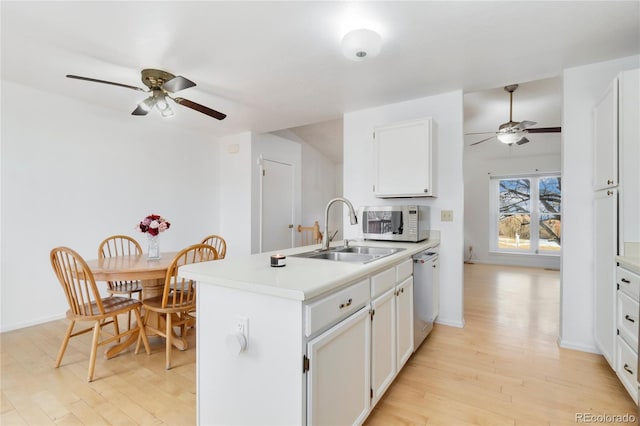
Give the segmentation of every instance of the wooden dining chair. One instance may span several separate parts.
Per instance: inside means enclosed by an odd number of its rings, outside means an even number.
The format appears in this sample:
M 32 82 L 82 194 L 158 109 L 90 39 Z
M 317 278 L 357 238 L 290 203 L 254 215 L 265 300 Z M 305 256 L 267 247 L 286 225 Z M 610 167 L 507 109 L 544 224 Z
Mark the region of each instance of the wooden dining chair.
M 218 254 L 218 259 L 224 259 L 226 254 L 227 246 L 225 239 L 223 237 L 213 234 L 215 235 L 210 235 L 204 238 L 201 242 L 201 244 L 207 244 L 213 246 L 217 250 Z
M 308 227 L 305 227 L 301 225 L 298 225 L 297 230 L 300 234 L 300 245 L 303 246 L 321 243 L 323 235 L 320 231 L 320 229 L 318 221 L 315 221 L 313 225 Z
M 132 340 L 139 336 L 144 343 L 147 353 L 151 354 L 148 340 L 143 331 L 143 324 L 140 311 L 142 305 L 140 301 L 135 299 L 116 296 L 101 298 L 93 274 L 83 258 L 75 251 L 66 247 L 57 247 L 50 252 L 50 260 L 54 271 L 64 291 L 69 307 L 66 316 L 70 321 L 56 359 L 55 368 L 59 367 L 69 342 L 71 338 L 94 330 L 89 361 L 88 382 L 92 382 L 94 373 L 96 357 L 98 347 L 114 342 L 118 342 L 123 338 L 129 336 Z M 117 315 L 133 312 L 137 320 L 137 327 L 120 332 L 117 321 Z M 74 332 L 74 327 L 77 322 L 91 322 L 93 326 Z M 104 328 L 112 323 L 114 333 L 107 332 Z
M 126 235 L 114 235 L 107 238 L 100 243 L 98 249 L 98 259 L 110 257 L 132 255 L 140 255 L 143 253 L 142 248 L 136 240 Z M 141 299 L 142 285 L 141 281 L 107 281 L 108 286 L 107 291 L 112 295 L 126 295 L 130 298 L 136 293 L 139 300 Z M 131 328 L 131 315 L 129 312 L 128 319 L 128 327 Z
M 183 347 L 187 348 L 186 334 L 188 329 L 194 325 L 195 319 L 193 315 L 196 309 L 196 293 L 195 282 L 178 277 L 178 268 L 183 265 L 214 260 L 218 260 L 218 254 L 214 246 L 204 244 L 195 244 L 184 249 L 175 256 L 168 268 L 162 295 L 142 300 L 144 311 L 144 323 L 146 333 L 160 335 L 166 339 L 166 369 L 171 369 L 171 353 L 174 339 L 181 339 Z M 139 336 L 136 348 L 136 353 L 138 352 L 141 338 Z M 174 328 L 180 328 L 180 337 L 175 333 Z M 149 320 L 153 315 L 154 321 Z

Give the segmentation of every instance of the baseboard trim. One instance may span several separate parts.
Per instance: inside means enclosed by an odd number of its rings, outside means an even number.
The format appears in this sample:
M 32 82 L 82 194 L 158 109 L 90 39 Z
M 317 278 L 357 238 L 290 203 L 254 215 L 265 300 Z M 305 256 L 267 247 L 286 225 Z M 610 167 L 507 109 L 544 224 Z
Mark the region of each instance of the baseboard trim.
M 461 321 L 456 321 L 438 318 L 435 322 L 438 324 L 460 328 L 464 328 L 465 323 L 463 317 Z
M 13 324 L 8 327 L 0 327 L 0 333 L 8 332 L 20 329 L 42 324 L 53 321 L 59 320 L 65 318 L 65 314 L 61 314 L 45 318 L 43 318 L 18 324 Z
M 602 353 L 594 346 L 585 345 L 580 343 L 562 340 L 559 336 L 557 340 L 559 346 L 564 349 L 576 350 L 578 351 L 592 353 L 601 355 Z

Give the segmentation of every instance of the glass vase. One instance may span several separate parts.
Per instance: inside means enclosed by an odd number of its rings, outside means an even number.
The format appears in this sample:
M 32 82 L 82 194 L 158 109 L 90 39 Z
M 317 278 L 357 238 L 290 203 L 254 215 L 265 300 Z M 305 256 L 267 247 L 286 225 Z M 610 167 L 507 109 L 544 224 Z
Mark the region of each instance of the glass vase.
M 159 235 L 153 236 L 151 234 L 147 234 L 148 236 L 148 249 L 147 258 L 150 260 L 155 260 L 160 259 L 160 258 Z

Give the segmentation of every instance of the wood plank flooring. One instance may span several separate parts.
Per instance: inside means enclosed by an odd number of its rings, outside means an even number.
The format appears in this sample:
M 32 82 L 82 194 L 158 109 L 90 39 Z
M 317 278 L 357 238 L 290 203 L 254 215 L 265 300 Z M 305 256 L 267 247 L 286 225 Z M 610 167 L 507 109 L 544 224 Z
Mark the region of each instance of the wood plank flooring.
M 636 425 L 637 407 L 602 356 L 559 348 L 557 342 L 559 318 L 559 272 L 539 269 L 470 264 L 465 266 L 465 327 L 461 329 L 437 325 L 425 342 L 412 357 L 367 420 L 366 426 L 398 424 L 427 425 L 575 425 L 580 415 L 584 420 L 589 415 L 626 415 Z
M 604 359 L 597 355 L 561 349 L 556 344 L 559 316 L 559 277 L 556 271 L 483 265 L 465 265 L 465 316 L 466 326 L 462 329 L 437 325 L 420 349 L 415 353 L 367 420 L 367 425 L 458 425 L 467 424 L 490 425 L 555 425 L 576 424 L 576 415 L 583 413 L 615 415 L 636 414 L 636 407 Z M 60 368 L 52 368 L 67 322 L 62 320 L 0 334 L 1 352 L 1 425 L 96 424 L 191 425 L 196 423 L 195 402 L 195 338 L 190 334 L 190 350 L 174 352 L 175 367 L 168 371 L 164 370 L 164 342 L 160 339 L 151 337 L 152 355 L 134 354 L 132 350 L 108 361 L 99 357 L 96 363 L 96 379 L 91 384 L 86 382 L 90 341 L 89 335 L 73 338 L 70 343 Z

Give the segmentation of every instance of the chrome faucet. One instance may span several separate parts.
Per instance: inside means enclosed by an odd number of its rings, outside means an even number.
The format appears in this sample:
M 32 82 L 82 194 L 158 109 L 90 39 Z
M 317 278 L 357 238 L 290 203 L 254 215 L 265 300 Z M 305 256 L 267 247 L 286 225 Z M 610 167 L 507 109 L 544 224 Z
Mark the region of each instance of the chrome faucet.
M 351 225 L 357 225 L 357 216 L 354 208 L 351 202 L 345 198 L 339 197 L 331 200 L 328 203 L 325 210 L 325 225 L 322 243 L 322 250 L 328 250 L 330 241 L 329 236 L 328 226 L 329 214 L 330 207 L 336 202 L 340 201 L 347 205 L 349 211 L 350 221 Z

